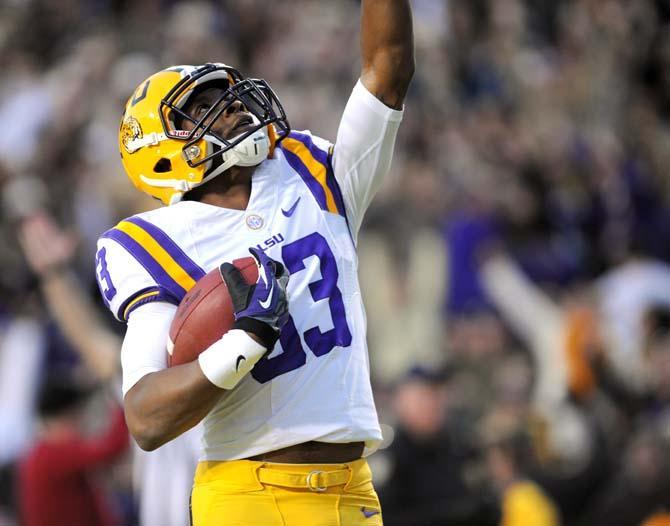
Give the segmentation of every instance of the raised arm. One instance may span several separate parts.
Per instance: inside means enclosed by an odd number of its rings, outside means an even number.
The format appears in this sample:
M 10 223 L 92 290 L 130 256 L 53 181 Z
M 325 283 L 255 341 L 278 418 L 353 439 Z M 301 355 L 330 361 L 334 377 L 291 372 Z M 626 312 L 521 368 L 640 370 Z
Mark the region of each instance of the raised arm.
M 363 0 L 361 20 L 361 56 L 362 62 L 361 81 L 368 90 L 386 105 L 395 109 L 401 109 L 410 82 L 414 72 L 414 58 L 412 18 L 409 0 Z
M 24 220 L 19 226 L 18 233 L 20 243 L 29 266 L 40 279 L 40 283 L 48 309 L 66 338 L 98 379 L 104 382 L 111 380 L 119 371 L 119 352 L 121 345 L 120 339 L 106 327 L 96 312 L 91 300 L 84 294 L 82 285 L 71 270 L 76 244 L 72 235 L 62 229 L 45 213 L 38 213 Z

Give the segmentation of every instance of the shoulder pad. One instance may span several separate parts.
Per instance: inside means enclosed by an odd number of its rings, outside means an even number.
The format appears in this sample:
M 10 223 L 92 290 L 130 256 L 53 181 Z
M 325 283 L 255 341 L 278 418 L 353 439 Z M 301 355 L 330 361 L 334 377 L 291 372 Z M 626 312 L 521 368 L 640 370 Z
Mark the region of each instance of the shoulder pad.
M 129 313 L 135 308 L 150 301 L 166 301 L 177 305 L 186 293 L 205 273 L 196 263 L 191 260 L 170 236 L 152 223 L 138 216 L 134 216 L 121 222 L 100 237 L 96 257 L 96 274 L 103 300 L 118 320 L 126 321 Z
M 332 157 L 333 147 L 332 143 L 313 135 L 308 131 L 299 132 L 291 131 L 287 137 L 279 144 L 287 162 L 301 178 L 313 195 L 322 210 L 346 217 L 345 207 L 340 188 L 335 178 L 332 165 Z

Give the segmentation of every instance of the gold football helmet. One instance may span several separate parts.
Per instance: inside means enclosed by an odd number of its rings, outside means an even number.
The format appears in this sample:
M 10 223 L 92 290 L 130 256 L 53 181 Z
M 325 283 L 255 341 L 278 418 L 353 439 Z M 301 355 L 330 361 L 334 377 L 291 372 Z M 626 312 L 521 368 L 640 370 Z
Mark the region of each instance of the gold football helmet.
M 212 179 L 232 166 L 255 166 L 267 158 L 275 144 L 288 134 L 290 127 L 281 103 L 266 81 L 261 79 L 246 79 L 234 68 L 221 64 L 208 63 L 202 66 L 174 66 L 156 73 L 141 83 L 126 104 L 119 135 L 119 144 L 122 160 L 126 173 L 137 188 L 160 200 L 165 204 L 173 204 L 181 200 L 184 193 Z M 252 117 L 253 125 L 245 128 L 244 133 L 227 140 L 211 130 L 212 124 L 236 101 L 240 101 Z M 183 110 L 195 89 L 211 83 L 223 89 L 220 97 L 197 121 Z M 192 123 L 192 129 L 184 130 L 179 128 L 185 119 Z

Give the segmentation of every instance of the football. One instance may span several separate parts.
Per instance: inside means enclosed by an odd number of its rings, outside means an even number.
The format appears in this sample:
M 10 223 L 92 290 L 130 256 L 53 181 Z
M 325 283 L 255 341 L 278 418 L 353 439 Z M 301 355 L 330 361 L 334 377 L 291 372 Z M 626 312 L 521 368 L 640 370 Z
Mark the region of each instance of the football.
M 234 312 L 232 302 L 225 282 L 221 276 L 218 266 L 198 281 L 195 285 L 184 297 L 179 305 L 169 331 L 168 352 L 168 366 L 170 367 L 190 362 L 196 359 L 198 355 L 223 336 L 234 325 Z M 256 283 L 258 276 L 258 269 L 256 261 L 252 256 L 232 261 L 233 265 L 239 269 L 247 283 L 252 284 Z

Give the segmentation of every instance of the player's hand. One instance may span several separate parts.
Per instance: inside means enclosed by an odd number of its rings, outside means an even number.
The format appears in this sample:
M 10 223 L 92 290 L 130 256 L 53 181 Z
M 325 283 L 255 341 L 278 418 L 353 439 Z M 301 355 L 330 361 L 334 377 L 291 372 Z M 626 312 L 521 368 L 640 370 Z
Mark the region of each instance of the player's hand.
M 283 265 L 267 256 L 263 251 L 250 247 L 250 252 L 258 264 L 258 278 L 256 283 L 252 285 L 247 284 L 240 271 L 233 265 L 227 262 L 220 265 L 220 273 L 226 284 L 233 303 L 235 320 L 234 329 L 241 329 L 257 337 L 267 349 L 272 349 L 279 337 L 281 327 L 285 324 L 288 318 L 288 306 L 286 290 L 289 278 L 289 274 Z

